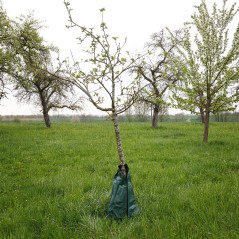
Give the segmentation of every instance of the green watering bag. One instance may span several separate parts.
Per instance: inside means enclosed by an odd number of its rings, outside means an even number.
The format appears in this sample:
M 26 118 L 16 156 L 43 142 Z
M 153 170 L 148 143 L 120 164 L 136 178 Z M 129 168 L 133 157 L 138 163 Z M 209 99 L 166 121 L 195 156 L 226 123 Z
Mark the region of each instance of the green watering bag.
M 126 177 L 124 177 L 120 169 L 121 167 L 120 165 L 119 168 L 115 176 L 114 175 L 112 191 L 108 211 L 108 215 L 112 218 L 117 219 L 121 219 L 125 216 L 131 217 L 141 212 L 140 211 L 140 210 L 136 203 L 136 202 L 131 181 L 131 179 L 128 166 L 125 164 L 126 173 Z

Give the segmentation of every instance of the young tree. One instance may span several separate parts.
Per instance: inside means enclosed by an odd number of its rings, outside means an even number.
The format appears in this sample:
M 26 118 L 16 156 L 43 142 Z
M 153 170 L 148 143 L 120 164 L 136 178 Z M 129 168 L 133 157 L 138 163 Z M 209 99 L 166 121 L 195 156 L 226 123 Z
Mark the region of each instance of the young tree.
M 74 92 L 73 85 L 67 81 L 63 81 L 61 77 L 61 62 L 57 67 L 53 67 L 51 53 L 57 51 L 54 47 L 45 45 L 43 38 L 40 35 L 39 31 L 42 26 L 39 21 L 35 20 L 33 16 L 30 15 L 26 17 L 21 17 L 21 24 L 18 24 L 18 52 L 21 57 L 18 65 L 20 73 L 15 77 L 16 81 L 15 88 L 18 91 L 17 96 L 20 101 L 28 101 L 33 100 L 34 103 L 42 109 L 43 114 L 46 126 L 50 128 L 51 124 L 48 111 L 57 109 L 68 108 L 72 110 L 82 109 L 77 100 L 71 102 L 68 98 L 73 98 Z
M 229 36 L 228 38 L 229 25 L 239 10 L 234 3 L 228 10 L 226 7 L 227 0 L 223 0 L 223 4 L 222 9 L 218 9 L 216 3 L 214 3 L 212 13 L 209 13 L 205 0 L 202 0 L 200 5 L 196 6 L 197 12 L 192 17 L 192 22 L 187 24 L 184 30 L 186 38 L 181 47 L 178 47 L 178 52 L 183 60 L 177 62 L 177 65 L 183 69 L 183 85 L 175 90 L 174 97 L 177 101 L 176 106 L 182 109 L 192 111 L 190 112 L 205 115 L 204 122 L 205 120 L 203 141 L 207 143 L 208 139 L 209 122 L 210 114 L 215 114 L 219 112 L 229 111 L 235 109 L 235 102 L 239 101 L 239 96 L 238 92 L 230 92 L 231 85 L 239 78 L 238 70 L 239 46 L 239 23 L 236 29 L 230 48 L 228 48 Z M 197 32 L 194 39 L 194 46 L 191 42 L 190 29 L 191 25 L 195 27 Z
M 163 98 L 169 88 L 171 88 L 179 82 L 181 74 L 180 68 L 175 67 L 175 62 L 176 58 L 175 51 L 176 45 L 183 41 L 184 38 L 182 30 L 177 30 L 173 32 L 173 36 L 171 36 L 167 29 L 163 29 L 158 33 L 154 33 L 151 37 L 151 41 L 146 44 L 149 54 L 147 58 L 138 65 L 138 70 L 143 77 L 145 81 L 149 86 L 144 89 L 143 93 L 140 99 L 153 105 L 153 110 L 152 127 L 157 127 L 158 123 L 158 115 L 160 110 L 163 106 L 168 104 Z M 177 42 L 173 41 L 172 38 L 177 38 Z
M 69 15 L 70 27 L 75 27 L 79 28 L 83 36 L 78 38 L 81 44 L 82 43 L 88 40 L 89 46 L 86 51 L 90 57 L 84 62 L 90 65 L 84 69 L 80 67 L 78 62 L 76 62 L 73 68 L 68 67 L 68 79 L 73 82 L 79 89 L 83 91 L 90 101 L 97 109 L 108 113 L 109 117 L 113 121 L 121 170 L 122 174 L 126 177 L 125 164 L 125 160 L 122 146 L 118 120 L 118 115 L 126 111 L 134 103 L 137 98 L 140 87 L 140 76 L 138 75 L 131 80 L 128 73 L 131 69 L 135 67 L 136 63 L 140 56 L 134 59 L 127 60 L 127 57 L 122 57 L 123 49 L 127 39 L 122 44 L 118 42 L 117 37 L 110 37 L 106 31 L 107 27 L 103 18 L 103 13 L 105 9 L 101 9 L 102 15 L 102 21 L 100 27 L 101 31 L 101 35 L 94 32 L 93 28 L 87 28 L 78 24 L 72 19 L 70 6 L 69 2 L 65 2 Z

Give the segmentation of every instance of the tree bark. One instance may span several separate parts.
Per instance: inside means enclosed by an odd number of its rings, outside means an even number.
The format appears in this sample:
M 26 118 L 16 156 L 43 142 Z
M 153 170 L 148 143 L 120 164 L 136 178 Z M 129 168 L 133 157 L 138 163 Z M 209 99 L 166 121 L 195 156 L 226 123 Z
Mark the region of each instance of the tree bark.
M 39 94 L 41 102 L 43 113 L 45 123 L 46 127 L 51 128 L 51 124 L 49 114 L 49 109 L 48 109 L 46 101 L 45 96 L 42 90 L 39 90 Z
M 159 108 L 156 104 L 154 107 L 153 116 L 152 123 L 152 127 L 157 127 L 158 125 L 158 120 Z
M 205 115 L 203 111 L 204 110 L 200 108 L 200 112 L 201 120 L 204 125 L 205 122 Z
M 114 114 L 112 121 L 113 119 L 115 133 L 117 146 L 119 158 L 121 167 L 121 171 L 124 176 L 125 177 L 126 177 L 126 173 L 125 164 L 124 155 L 122 145 L 120 134 L 119 126 L 118 121 L 118 117 L 116 113 L 115 116 Z
M 43 114 L 46 126 L 46 127 L 51 128 L 51 124 L 49 115 L 47 110 L 43 109 Z
M 209 122 L 210 114 L 208 110 L 206 112 L 205 118 L 204 129 L 204 133 L 203 142 L 207 143 L 208 142 L 208 138 L 209 126 Z

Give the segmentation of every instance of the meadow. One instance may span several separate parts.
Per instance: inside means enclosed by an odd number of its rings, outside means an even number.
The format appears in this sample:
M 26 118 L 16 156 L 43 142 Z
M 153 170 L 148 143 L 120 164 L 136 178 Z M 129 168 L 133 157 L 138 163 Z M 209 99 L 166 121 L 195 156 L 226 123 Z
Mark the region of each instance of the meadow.
M 119 164 L 113 126 L 110 122 L 103 123 L 54 123 L 51 129 L 47 129 L 43 123 L 0 123 L 0 239 L 15 238 L 29 239 L 34 238 L 112 238 L 116 239 L 129 238 L 162 238 L 169 239 L 198 238 L 233 239 L 239 238 L 239 123 L 210 123 L 208 144 L 202 143 L 203 131 L 203 125 L 199 123 L 161 123 L 158 128 L 154 129 L 147 123 L 120 123 L 121 135 L 126 161 L 129 167 L 135 195 L 137 203 L 141 210 L 141 214 L 133 218 L 125 218 L 121 221 L 112 220 L 107 217 L 107 211 L 109 203 L 113 178 Z

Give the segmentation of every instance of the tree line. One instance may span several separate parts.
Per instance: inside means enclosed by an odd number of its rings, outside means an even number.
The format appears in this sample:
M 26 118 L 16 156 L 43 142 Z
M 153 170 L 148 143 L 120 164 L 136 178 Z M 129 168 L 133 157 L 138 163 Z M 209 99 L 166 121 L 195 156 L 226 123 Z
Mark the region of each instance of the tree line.
M 134 107 L 135 111 L 142 109 L 146 106 L 152 107 L 152 127 L 157 127 L 159 119 L 159 112 L 164 112 L 169 106 L 180 109 L 189 111 L 200 116 L 204 127 L 203 141 L 208 142 L 209 120 L 211 115 L 219 115 L 223 112 L 234 111 L 238 105 L 239 95 L 239 25 L 238 23 L 232 38 L 229 37 L 230 24 L 238 13 L 239 9 L 235 3 L 227 8 L 227 0 L 223 0 L 221 9 L 214 3 L 211 13 L 209 10 L 205 0 L 202 0 L 200 5 L 194 7 L 196 11 L 191 17 L 191 21 L 184 23 L 180 29 L 173 30 L 168 28 L 162 28 L 159 32 L 153 33 L 142 51 L 136 56 L 125 50 L 126 40 L 121 41 L 118 37 L 110 36 L 104 18 L 105 9 L 100 9 L 102 16 L 99 31 L 82 25 L 74 20 L 69 2 L 64 2 L 68 14 L 69 28 L 76 28 L 80 31 L 77 40 L 80 44 L 84 44 L 88 57 L 81 59 L 72 52 L 70 60 L 61 60 L 59 54 L 60 50 L 54 46 L 46 44 L 45 40 L 41 35 L 42 23 L 31 14 L 27 16 L 20 16 L 17 21 L 11 20 L 1 6 L 0 8 L 0 100 L 7 95 L 7 85 L 12 84 L 19 100 L 33 103 L 40 107 L 47 127 L 51 127 L 49 111 L 61 108 L 68 108 L 74 110 L 83 108 L 84 101 L 83 97 L 77 97 L 76 89 L 79 89 L 96 108 L 107 113 L 114 124 L 119 155 L 122 167 L 124 163 L 124 158 L 118 124 L 118 116 L 123 113 L 130 118 L 130 110 Z

